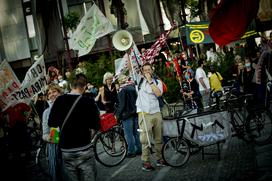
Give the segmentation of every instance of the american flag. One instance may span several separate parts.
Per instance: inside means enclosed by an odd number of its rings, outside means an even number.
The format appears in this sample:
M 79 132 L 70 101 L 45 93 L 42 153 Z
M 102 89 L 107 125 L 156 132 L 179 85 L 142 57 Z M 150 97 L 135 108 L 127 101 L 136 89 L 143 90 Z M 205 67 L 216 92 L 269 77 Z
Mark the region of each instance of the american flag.
M 142 61 L 143 63 L 148 62 L 152 64 L 154 61 L 154 57 L 158 56 L 160 51 L 162 48 L 166 43 L 166 41 L 171 31 L 174 29 L 175 25 L 173 25 L 169 30 L 161 34 L 157 41 L 151 46 L 152 47 L 148 49 L 143 53 L 142 57 L 141 55 Z

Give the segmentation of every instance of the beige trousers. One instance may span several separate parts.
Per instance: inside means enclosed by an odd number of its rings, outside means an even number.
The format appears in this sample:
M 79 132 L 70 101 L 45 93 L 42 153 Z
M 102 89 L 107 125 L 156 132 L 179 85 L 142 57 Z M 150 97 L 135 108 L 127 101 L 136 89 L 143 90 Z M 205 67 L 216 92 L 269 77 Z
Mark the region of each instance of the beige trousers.
M 141 130 L 140 135 L 140 139 L 142 146 L 142 153 L 141 160 L 144 162 L 150 162 L 150 157 L 151 153 L 150 152 L 150 148 L 148 147 L 148 143 L 146 131 L 144 122 L 143 117 L 144 116 L 146 123 L 148 133 L 149 137 L 150 140 L 154 140 L 155 150 L 157 160 L 161 159 L 162 157 L 162 116 L 160 112 L 153 114 L 143 113 L 139 113 L 138 120 L 139 118 L 139 127 Z

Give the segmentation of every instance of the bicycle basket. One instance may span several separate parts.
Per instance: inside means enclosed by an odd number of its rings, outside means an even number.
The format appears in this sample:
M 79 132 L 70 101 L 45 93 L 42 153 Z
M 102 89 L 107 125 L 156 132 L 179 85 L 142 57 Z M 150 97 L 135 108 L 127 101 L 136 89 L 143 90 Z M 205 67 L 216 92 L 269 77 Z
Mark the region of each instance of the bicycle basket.
M 100 117 L 100 126 L 101 126 L 100 130 L 101 132 L 105 132 L 112 128 L 113 126 L 117 125 L 117 120 L 115 118 L 114 113 L 104 113 L 106 114 L 102 114 Z

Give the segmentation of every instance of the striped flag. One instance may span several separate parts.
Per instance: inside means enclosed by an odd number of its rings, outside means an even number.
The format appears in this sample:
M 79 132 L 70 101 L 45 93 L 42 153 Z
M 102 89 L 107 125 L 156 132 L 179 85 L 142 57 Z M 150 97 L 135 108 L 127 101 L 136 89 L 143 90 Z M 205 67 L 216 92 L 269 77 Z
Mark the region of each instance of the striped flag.
M 151 47 L 152 48 L 147 49 L 143 54 L 141 58 L 142 58 L 142 62 L 144 63 L 146 62 L 150 62 L 152 64 L 154 61 L 154 57 L 155 57 L 159 55 L 160 51 L 162 48 L 166 43 L 166 41 L 171 31 L 174 29 L 175 25 L 173 26 L 167 31 L 161 34 L 159 38 L 157 40 Z

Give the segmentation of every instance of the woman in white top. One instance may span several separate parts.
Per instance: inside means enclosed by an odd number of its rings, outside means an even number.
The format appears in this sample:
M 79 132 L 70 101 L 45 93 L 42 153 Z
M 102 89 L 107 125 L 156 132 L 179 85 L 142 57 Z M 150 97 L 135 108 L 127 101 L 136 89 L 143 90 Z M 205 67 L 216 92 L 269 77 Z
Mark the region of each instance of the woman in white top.
M 57 175 L 57 171 L 59 168 L 57 164 L 58 158 L 57 152 L 57 148 L 58 144 L 54 143 L 53 144 L 51 139 L 50 141 L 50 128 L 48 125 L 48 120 L 51 109 L 53 104 L 57 97 L 61 95 L 63 91 L 59 85 L 55 84 L 51 84 L 48 86 L 47 93 L 47 97 L 49 106 L 43 113 L 42 125 L 43 129 L 43 135 L 42 137 L 44 141 L 48 142 L 47 146 L 49 167 L 49 172 L 53 181 L 57 181 L 58 179 Z

